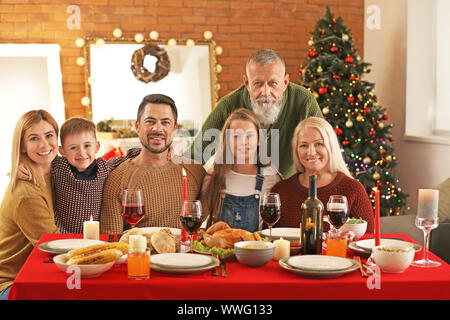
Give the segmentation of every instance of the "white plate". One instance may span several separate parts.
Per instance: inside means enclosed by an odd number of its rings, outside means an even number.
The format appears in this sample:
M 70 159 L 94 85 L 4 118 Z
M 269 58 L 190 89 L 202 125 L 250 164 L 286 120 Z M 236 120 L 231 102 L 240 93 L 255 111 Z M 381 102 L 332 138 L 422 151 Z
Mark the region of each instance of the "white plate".
M 174 234 L 176 236 L 181 236 L 181 229 L 176 228 L 160 227 L 144 227 L 139 229 L 144 232 L 142 233 L 146 234 L 154 232 L 158 232 L 162 229 L 169 229 L 173 235 Z
M 381 240 L 380 238 L 380 245 L 401 245 L 413 247 L 413 244 L 409 242 L 401 240 L 395 239 L 382 238 Z M 361 248 L 366 250 L 370 250 L 371 251 L 375 246 L 375 239 L 364 239 L 366 240 L 362 240 L 355 242 L 356 245 Z
M 81 239 L 62 239 L 60 240 L 56 240 L 43 243 L 38 246 L 41 251 L 52 254 L 59 254 L 66 253 L 71 250 L 80 248 L 92 245 L 104 243 L 104 241 L 97 240 Z
M 153 263 L 152 259 L 157 255 L 152 255 L 151 260 L 151 269 L 155 271 L 166 273 L 175 274 L 195 274 L 202 273 L 213 268 L 217 268 L 220 264 L 219 260 L 217 258 L 210 256 L 210 261 L 211 262 L 206 265 L 200 267 L 190 268 L 177 268 L 167 267 Z M 189 254 L 192 255 L 194 254 Z
M 286 261 L 290 258 L 285 258 L 280 260 L 279 261 L 279 265 L 284 269 L 292 273 L 294 273 L 300 276 L 308 278 L 323 278 L 321 279 L 330 278 L 334 278 L 339 277 L 359 269 L 359 265 L 354 261 L 352 261 L 352 265 L 348 268 L 341 270 L 329 271 L 309 270 L 305 270 L 294 268 L 287 264 Z
M 272 237 L 275 239 L 282 237 L 287 240 L 294 241 L 299 241 L 300 237 L 300 229 L 298 228 L 272 228 Z M 266 237 L 270 237 L 270 231 L 269 229 L 265 229 L 260 231 L 261 234 Z
M 161 267 L 183 269 L 204 267 L 212 262 L 212 256 L 204 255 L 200 254 L 180 253 L 165 253 L 163 254 L 156 254 L 151 256 L 151 264 L 157 265 Z
M 332 256 L 314 255 L 304 255 L 300 256 L 296 256 L 288 258 L 286 262 L 289 266 L 297 269 L 315 271 L 335 271 L 347 269 L 353 265 L 352 260 L 345 258 Z

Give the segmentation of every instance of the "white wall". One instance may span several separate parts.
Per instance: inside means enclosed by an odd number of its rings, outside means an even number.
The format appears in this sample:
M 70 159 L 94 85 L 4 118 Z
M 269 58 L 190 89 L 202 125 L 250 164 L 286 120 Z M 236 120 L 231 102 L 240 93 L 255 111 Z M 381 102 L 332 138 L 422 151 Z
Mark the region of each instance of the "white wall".
M 365 0 L 365 9 L 370 5 L 378 5 L 381 10 L 381 28 L 370 30 L 365 24 L 364 37 L 364 54 L 363 61 L 372 63 L 372 72 L 364 76 L 367 80 L 375 83 L 374 92 L 377 96 L 381 105 L 387 108 L 390 122 L 394 124 L 393 135 L 395 139 L 394 146 L 398 160 L 397 162 L 396 175 L 400 180 L 399 186 L 409 194 L 408 204 L 411 208 L 409 214 L 416 214 L 417 204 L 417 193 L 419 188 L 431 188 L 450 177 L 450 146 L 446 144 L 413 141 L 405 138 L 406 100 L 407 56 L 407 24 L 408 0 Z M 424 70 L 419 67 L 412 71 L 418 79 L 424 78 Z M 422 37 L 426 40 L 427 35 L 416 34 L 411 36 Z

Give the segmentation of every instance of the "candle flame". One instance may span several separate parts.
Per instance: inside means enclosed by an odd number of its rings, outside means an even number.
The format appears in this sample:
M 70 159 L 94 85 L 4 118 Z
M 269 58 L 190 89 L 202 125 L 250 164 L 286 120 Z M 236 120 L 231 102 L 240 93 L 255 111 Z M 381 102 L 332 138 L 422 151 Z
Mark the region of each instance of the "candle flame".
M 92 223 L 93 219 L 92 214 L 90 217 L 90 220 Z
M 182 171 L 183 177 L 186 177 L 186 172 L 184 168 L 182 168 Z

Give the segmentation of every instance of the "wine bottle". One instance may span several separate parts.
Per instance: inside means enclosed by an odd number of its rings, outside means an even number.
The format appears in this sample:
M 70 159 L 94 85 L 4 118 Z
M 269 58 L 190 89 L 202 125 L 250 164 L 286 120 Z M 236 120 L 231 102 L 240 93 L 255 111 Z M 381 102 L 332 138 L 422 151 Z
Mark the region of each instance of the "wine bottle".
M 322 202 L 317 197 L 317 175 L 309 175 L 309 197 L 301 204 L 301 222 L 300 227 L 301 233 L 302 255 L 315 254 L 322 254 L 322 236 L 323 230 L 322 223 L 324 207 Z

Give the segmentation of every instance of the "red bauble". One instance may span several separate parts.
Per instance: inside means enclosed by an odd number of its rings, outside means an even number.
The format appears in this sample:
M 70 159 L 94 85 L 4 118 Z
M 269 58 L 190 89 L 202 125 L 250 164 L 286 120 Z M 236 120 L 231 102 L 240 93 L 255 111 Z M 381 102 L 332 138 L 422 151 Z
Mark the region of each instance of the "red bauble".
M 353 103 L 354 101 L 354 97 L 353 96 L 349 96 L 348 98 L 347 96 L 347 100 L 349 103 Z
M 310 57 L 315 57 L 317 55 L 317 51 L 313 49 L 309 50 L 309 53 Z
M 392 142 L 395 140 L 393 139 L 395 138 L 391 137 L 388 139 Z
M 366 115 L 370 113 L 371 111 L 369 107 L 367 107 L 363 109 L 363 113 Z
M 318 93 L 323 95 L 324 94 L 328 93 L 327 92 L 327 88 L 325 87 L 321 87 L 318 89 Z
M 335 128 L 334 130 L 337 136 L 339 136 L 343 133 L 342 129 L 338 128 Z
M 338 51 L 338 48 L 336 46 L 332 46 L 334 47 L 331 47 L 330 51 L 333 52 L 333 53 Z
M 332 77 L 334 78 L 332 79 L 340 79 L 340 76 L 336 74 L 335 73 Z
M 350 76 L 350 80 L 357 80 L 358 78 L 356 76 L 352 75 Z
M 345 147 L 349 145 L 351 143 L 347 140 L 343 140 L 345 141 L 342 141 L 342 145 Z
M 375 136 L 376 134 L 375 130 L 373 129 L 371 129 L 369 133 L 370 136 Z
M 379 189 L 382 185 L 382 184 L 379 180 L 379 183 L 378 181 L 376 185 Z
M 352 63 L 354 61 L 353 57 L 349 56 L 347 56 L 344 61 L 348 63 Z
M 388 120 L 388 116 L 389 115 L 385 114 L 382 116 L 383 120 Z

